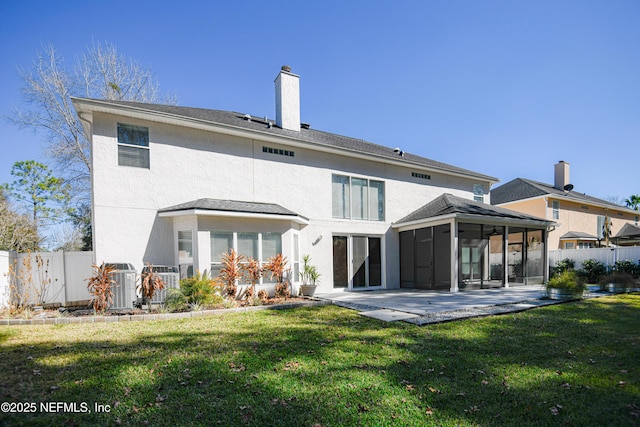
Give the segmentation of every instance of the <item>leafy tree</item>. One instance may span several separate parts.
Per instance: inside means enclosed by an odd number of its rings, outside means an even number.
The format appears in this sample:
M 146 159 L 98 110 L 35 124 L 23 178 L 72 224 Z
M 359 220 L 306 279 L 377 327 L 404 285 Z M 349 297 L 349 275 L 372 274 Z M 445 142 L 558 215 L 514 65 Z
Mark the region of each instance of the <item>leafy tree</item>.
M 632 195 L 627 199 L 625 199 L 625 202 L 626 206 L 634 210 L 639 211 L 640 211 L 640 195 Z
M 36 161 L 29 160 L 16 162 L 12 167 L 11 174 L 15 178 L 14 183 L 3 186 L 8 190 L 10 196 L 19 203 L 24 205 L 29 212 L 32 220 L 36 227 L 60 221 L 68 211 L 68 207 L 70 187 L 60 178 L 54 177 L 47 166 Z
M 92 238 L 91 215 L 91 209 L 89 203 L 83 203 L 70 212 L 71 221 L 80 235 L 80 245 L 74 249 L 76 250 L 85 251 L 92 251 Z
M 31 129 L 44 135 L 48 142 L 47 154 L 63 172 L 63 177 L 77 185 L 75 192 L 81 192 L 86 202 L 90 189 L 90 176 L 91 170 L 89 141 L 85 135 L 80 121 L 71 102 L 70 96 L 130 101 L 175 103 L 175 99 L 159 95 L 158 84 L 150 70 L 144 68 L 134 61 L 123 57 L 113 44 L 94 42 L 72 67 L 66 69 L 52 44 L 45 45 L 34 60 L 30 70 L 19 70 L 23 85 L 22 92 L 27 108 L 15 110 L 9 120 L 20 127 Z

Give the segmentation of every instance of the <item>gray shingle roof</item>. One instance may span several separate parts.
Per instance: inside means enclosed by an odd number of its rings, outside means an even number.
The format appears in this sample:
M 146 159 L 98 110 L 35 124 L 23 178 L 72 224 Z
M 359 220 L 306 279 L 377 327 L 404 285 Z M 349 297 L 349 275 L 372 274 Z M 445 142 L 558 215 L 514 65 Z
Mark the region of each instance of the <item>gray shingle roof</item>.
M 452 214 L 483 215 L 481 216 L 515 220 L 522 220 L 538 222 L 542 225 L 553 223 L 543 219 L 507 209 L 494 206 L 466 199 L 449 194 L 443 194 L 395 223 L 398 224 L 427 219 Z
M 560 237 L 560 240 L 578 239 L 587 240 L 597 240 L 599 239 L 595 236 L 584 232 L 570 231 Z
M 266 134 L 294 138 L 311 144 L 369 155 L 407 163 L 408 165 L 423 166 L 431 169 L 463 175 L 478 179 L 498 182 L 497 178 L 447 164 L 405 152 L 403 157 L 396 153 L 393 148 L 386 147 L 359 139 L 334 134 L 313 129 L 301 128 L 299 132 L 279 128 L 275 125 L 275 121 L 235 112 L 158 104 L 150 104 L 126 101 L 112 101 L 89 99 L 77 99 L 81 101 L 95 102 L 105 105 L 131 107 L 149 112 L 168 114 L 189 119 L 194 119 L 206 122 L 233 126 Z M 250 116 L 250 120 L 245 119 Z
M 640 237 L 640 227 L 627 223 L 621 228 L 621 230 L 613 237 L 618 238 L 623 238 Z
M 159 210 L 159 212 L 172 212 L 195 209 L 202 210 L 230 212 L 258 214 L 264 214 L 302 217 L 294 212 L 276 204 L 225 200 L 212 199 L 208 198 L 204 198 L 165 208 Z
M 630 210 L 623 206 L 576 191 L 571 191 L 567 192 L 557 189 L 552 185 L 539 182 L 523 178 L 517 178 L 491 190 L 490 194 L 491 204 L 495 205 L 547 195 L 551 195 L 563 198 L 578 203 L 592 204 L 609 206 L 618 210 Z

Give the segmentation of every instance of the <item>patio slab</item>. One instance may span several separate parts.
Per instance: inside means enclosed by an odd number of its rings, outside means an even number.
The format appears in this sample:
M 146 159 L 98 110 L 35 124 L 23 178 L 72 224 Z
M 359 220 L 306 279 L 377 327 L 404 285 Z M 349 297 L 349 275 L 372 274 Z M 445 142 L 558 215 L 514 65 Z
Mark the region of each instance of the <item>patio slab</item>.
M 394 310 L 382 309 L 383 310 L 364 311 L 359 313 L 360 315 L 388 322 L 411 319 L 419 317 L 419 315 Z
M 403 321 L 417 325 L 424 325 L 471 318 L 519 312 L 543 306 L 568 302 L 547 299 L 544 285 L 529 285 L 510 288 L 500 288 L 462 291 L 457 293 L 438 291 L 407 289 L 341 292 L 320 294 L 316 296 L 339 306 L 359 311 L 361 315 L 384 321 Z M 594 298 L 612 294 L 600 291 L 598 286 L 590 286 L 583 298 Z
M 502 288 L 471 290 L 454 293 L 443 291 L 436 291 L 409 289 L 401 289 L 366 291 L 339 292 L 320 294 L 316 297 L 329 300 L 338 305 L 362 311 L 372 311 L 378 309 L 388 309 L 423 316 L 435 313 L 452 311 L 467 310 L 500 305 L 520 303 L 543 298 L 547 295 L 543 285 L 530 285 L 508 288 Z

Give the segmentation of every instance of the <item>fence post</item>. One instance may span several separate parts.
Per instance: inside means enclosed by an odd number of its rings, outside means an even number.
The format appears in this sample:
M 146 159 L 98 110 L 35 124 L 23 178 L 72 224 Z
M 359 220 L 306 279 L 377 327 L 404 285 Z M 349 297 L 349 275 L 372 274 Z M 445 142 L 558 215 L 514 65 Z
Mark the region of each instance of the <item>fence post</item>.
M 0 308 L 8 308 L 10 299 L 10 287 L 8 274 L 9 272 L 9 267 L 11 263 L 10 258 L 10 252 L 6 251 L 0 251 Z

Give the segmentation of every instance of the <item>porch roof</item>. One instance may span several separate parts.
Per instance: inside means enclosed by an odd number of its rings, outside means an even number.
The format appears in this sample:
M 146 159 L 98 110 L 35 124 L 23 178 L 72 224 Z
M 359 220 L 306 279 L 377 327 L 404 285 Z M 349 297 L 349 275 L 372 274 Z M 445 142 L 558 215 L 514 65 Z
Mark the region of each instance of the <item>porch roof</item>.
M 203 198 L 160 209 L 158 212 L 161 217 L 172 217 L 186 215 L 225 216 L 251 218 L 290 220 L 302 224 L 308 224 L 308 219 L 300 215 L 277 204 L 254 202 L 212 199 L 210 198 Z
M 401 219 L 393 224 L 394 228 L 403 227 L 426 222 L 431 222 L 438 219 L 453 218 L 477 220 L 494 224 L 502 223 L 506 224 L 527 225 L 545 228 L 555 223 L 555 222 L 528 215 L 515 211 L 463 198 L 446 193 L 442 195 Z
M 621 229 L 614 237 L 615 238 L 626 238 L 630 239 L 635 238 L 640 238 L 640 227 L 632 224 L 626 223 Z

